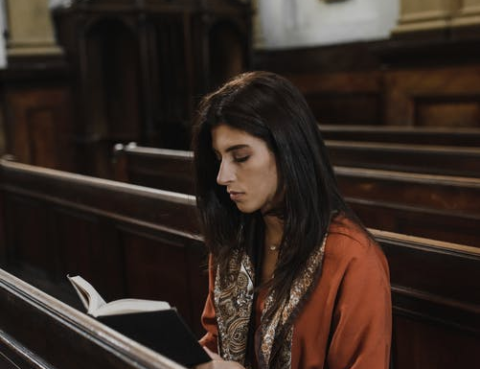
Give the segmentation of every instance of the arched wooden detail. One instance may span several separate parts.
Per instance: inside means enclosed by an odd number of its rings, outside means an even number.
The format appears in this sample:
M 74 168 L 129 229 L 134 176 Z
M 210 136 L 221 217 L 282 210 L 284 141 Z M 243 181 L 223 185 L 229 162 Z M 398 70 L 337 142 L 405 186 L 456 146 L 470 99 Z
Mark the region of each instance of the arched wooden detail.
M 226 21 L 219 21 L 210 28 L 209 35 L 209 66 L 211 89 L 214 89 L 234 76 L 246 70 L 247 60 L 247 50 L 245 37 L 234 23 Z
M 189 36 L 186 32 L 187 28 L 183 16 L 171 15 L 158 15 L 154 17 L 150 31 L 150 45 L 152 69 L 151 87 L 153 102 L 152 111 L 154 134 L 151 140 L 153 145 L 171 148 L 181 148 L 188 147 L 188 128 L 192 107 L 190 100 L 192 94 L 191 61 L 189 46 Z
M 141 127 L 141 118 L 139 105 L 140 93 L 139 52 L 138 39 L 131 29 L 122 22 L 113 18 L 106 18 L 99 21 L 89 27 L 85 35 L 85 49 L 86 53 L 83 79 L 84 93 L 84 98 L 89 108 L 88 116 L 90 117 L 88 124 L 98 136 L 120 139 L 138 138 Z

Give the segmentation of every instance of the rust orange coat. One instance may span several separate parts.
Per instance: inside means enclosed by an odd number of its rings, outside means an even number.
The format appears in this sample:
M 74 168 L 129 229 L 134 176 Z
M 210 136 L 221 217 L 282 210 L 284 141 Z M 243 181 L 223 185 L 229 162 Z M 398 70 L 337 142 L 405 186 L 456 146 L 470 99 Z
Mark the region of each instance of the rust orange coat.
M 347 369 L 385 369 L 389 367 L 389 361 L 391 337 L 391 302 L 388 266 L 383 252 L 361 229 L 348 220 L 343 219 L 339 222 L 332 223 L 326 243 L 323 267 L 320 279 L 308 301 L 295 321 L 292 342 L 292 369 Z M 202 318 L 202 322 L 208 333 L 199 341 L 213 351 L 217 351 L 217 329 L 213 297 L 214 271 L 210 268 L 210 288 Z M 259 317 L 263 306 L 265 294 L 260 293 L 257 307 Z

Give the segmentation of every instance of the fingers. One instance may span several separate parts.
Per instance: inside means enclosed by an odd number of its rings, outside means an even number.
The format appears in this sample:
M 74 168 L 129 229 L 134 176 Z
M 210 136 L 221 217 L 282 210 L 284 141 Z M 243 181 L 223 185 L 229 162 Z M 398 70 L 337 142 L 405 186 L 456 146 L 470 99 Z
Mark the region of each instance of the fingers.
M 236 362 L 232 361 L 226 361 L 221 358 L 221 356 L 213 352 L 206 347 L 204 345 L 204 349 L 208 354 L 211 357 L 212 361 L 207 363 L 196 366 L 195 369 L 245 369 L 243 366 Z
M 204 349 L 208 354 L 211 358 L 213 360 L 223 360 L 220 355 L 217 354 L 213 352 L 205 346 L 203 347 Z

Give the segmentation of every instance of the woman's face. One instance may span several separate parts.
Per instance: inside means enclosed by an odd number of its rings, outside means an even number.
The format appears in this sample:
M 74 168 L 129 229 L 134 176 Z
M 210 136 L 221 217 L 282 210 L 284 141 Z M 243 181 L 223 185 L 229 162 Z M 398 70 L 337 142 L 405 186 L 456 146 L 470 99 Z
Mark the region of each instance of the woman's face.
M 212 129 L 212 148 L 220 162 L 220 166 L 217 176 L 217 183 L 225 187 L 231 198 L 241 212 L 250 213 L 260 209 L 264 213 L 273 207 L 277 190 L 278 181 L 276 163 L 274 155 L 269 149 L 264 141 L 243 131 L 222 124 Z

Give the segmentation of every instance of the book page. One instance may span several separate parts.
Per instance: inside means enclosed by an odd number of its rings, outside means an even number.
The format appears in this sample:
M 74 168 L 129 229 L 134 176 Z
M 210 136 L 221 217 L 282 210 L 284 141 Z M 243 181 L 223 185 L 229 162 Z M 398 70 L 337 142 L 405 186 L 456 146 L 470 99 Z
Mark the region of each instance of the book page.
M 100 316 L 115 315 L 132 313 L 145 312 L 157 311 L 162 310 L 166 310 L 171 308 L 167 302 L 161 301 L 138 299 L 122 299 L 110 302 L 98 308 L 92 315 L 96 317 Z
M 106 304 L 104 300 L 95 289 L 92 285 L 80 276 L 75 276 L 73 277 L 67 276 L 77 292 L 83 304 L 87 310 L 87 313 L 96 316 L 95 313 L 100 307 Z

